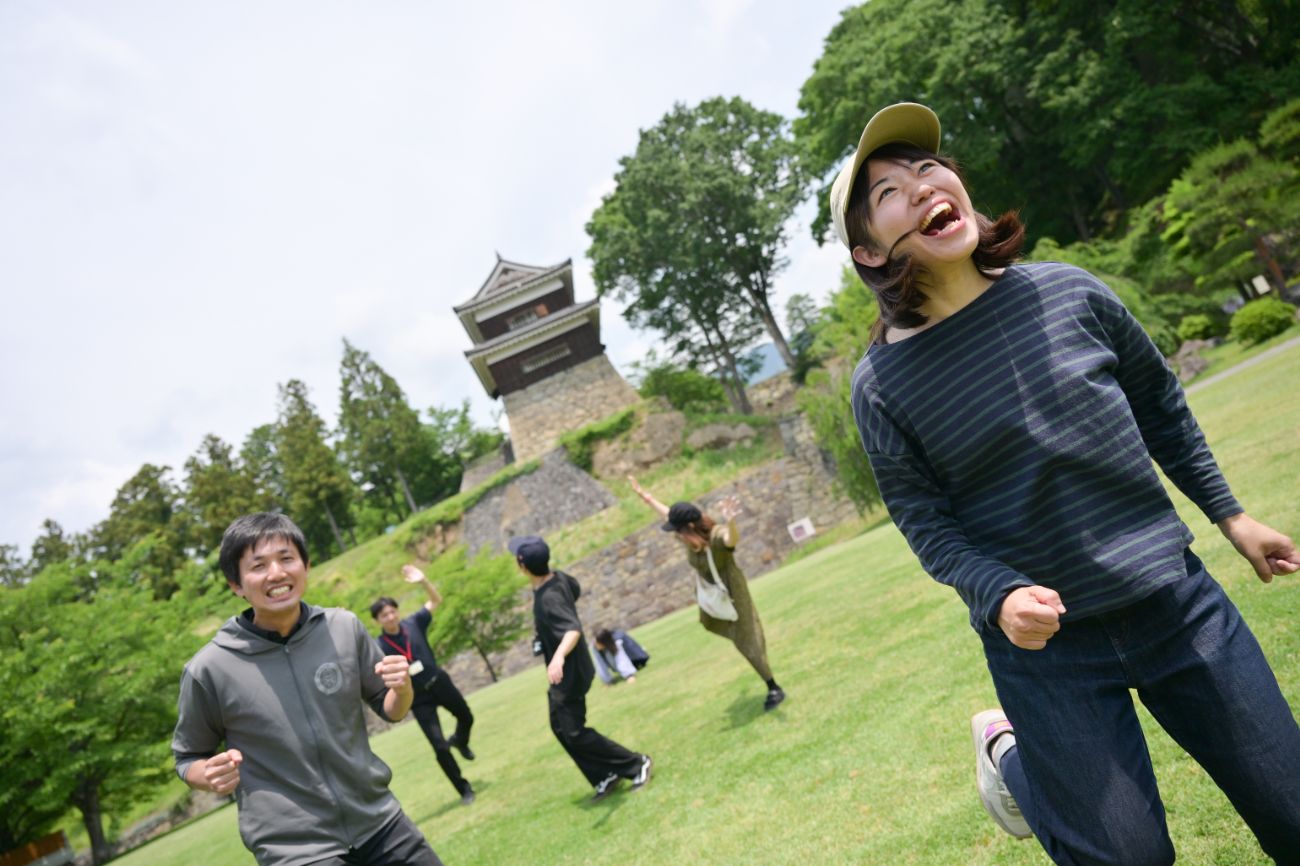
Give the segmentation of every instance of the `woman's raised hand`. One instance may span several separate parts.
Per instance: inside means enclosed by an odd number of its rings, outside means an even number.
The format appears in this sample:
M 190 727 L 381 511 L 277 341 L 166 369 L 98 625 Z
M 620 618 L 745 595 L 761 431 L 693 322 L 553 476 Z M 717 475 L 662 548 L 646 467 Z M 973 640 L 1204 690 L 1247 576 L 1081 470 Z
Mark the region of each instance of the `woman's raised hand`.
M 718 505 L 718 511 L 724 520 L 730 522 L 743 513 L 743 508 L 737 495 L 732 494 L 722 499 Z

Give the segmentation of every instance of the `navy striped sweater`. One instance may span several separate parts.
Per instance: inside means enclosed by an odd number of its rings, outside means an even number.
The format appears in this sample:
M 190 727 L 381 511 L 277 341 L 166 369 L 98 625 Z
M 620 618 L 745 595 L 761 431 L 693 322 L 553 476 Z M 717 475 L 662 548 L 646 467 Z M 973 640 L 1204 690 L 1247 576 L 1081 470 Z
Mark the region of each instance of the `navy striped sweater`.
M 1142 328 L 1105 284 L 1082 269 L 1059 263 L 1013 265 L 978 298 L 947 319 L 898 343 L 872 346 L 855 369 L 852 385 L 853 412 L 884 502 L 926 571 L 939 582 L 953 586 L 970 608 L 972 620 L 995 624 L 1006 593 L 1036 583 L 1058 591 L 1067 610 L 1066 620 L 1120 608 L 1187 574 L 1184 551 L 1193 539 L 1158 479 L 1151 459 L 1214 523 L 1240 511 L 1188 407 L 1180 384 Z

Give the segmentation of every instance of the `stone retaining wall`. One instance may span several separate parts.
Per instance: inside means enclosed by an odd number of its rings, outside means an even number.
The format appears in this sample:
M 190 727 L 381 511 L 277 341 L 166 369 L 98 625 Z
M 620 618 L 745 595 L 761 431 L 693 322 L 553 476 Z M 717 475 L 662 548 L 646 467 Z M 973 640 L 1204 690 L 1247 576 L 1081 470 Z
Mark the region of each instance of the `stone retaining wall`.
M 788 523 L 808 515 L 820 531 L 857 513 L 848 501 L 829 495 L 830 479 L 818 451 L 810 464 L 807 443 L 800 439 L 807 425 L 800 420 L 788 422 L 795 453 L 759 467 L 698 499 L 706 513 L 716 513 L 716 501 L 734 492 L 741 500 L 744 512 L 737 521 L 742 535 L 737 554 L 738 564 L 751 580 L 775 569 L 795 546 L 787 530 Z M 587 636 L 604 627 L 632 628 L 694 603 L 694 577 L 678 539 L 662 531 L 647 509 L 647 527 L 576 562 L 556 564 L 578 579 L 584 591 L 577 605 Z M 463 692 L 491 683 L 483 661 L 472 653 L 462 653 L 444 664 Z M 531 654 L 531 636 L 508 651 L 491 658 L 499 676 L 507 677 L 537 662 Z M 521 607 L 531 604 L 531 593 L 521 592 Z
M 510 428 L 510 434 L 515 460 L 527 461 L 556 447 L 561 435 L 603 419 L 623 408 L 637 403 L 640 398 L 635 390 L 616 370 L 606 355 L 602 354 L 520 390 L 503 395 L 503 401 Z
M 616 503 L 615 497 L 590 475 L 569 462 L 564 449 L 556 449 L 543 457 L 537 470 L 517 477 L 487 493 L 464 514 L 462 525 L 463 537 L 470 557 L 485 548 L 498 552 L 504 550 L 506 540 L 515 535 L 540 535 L 577 522 Z

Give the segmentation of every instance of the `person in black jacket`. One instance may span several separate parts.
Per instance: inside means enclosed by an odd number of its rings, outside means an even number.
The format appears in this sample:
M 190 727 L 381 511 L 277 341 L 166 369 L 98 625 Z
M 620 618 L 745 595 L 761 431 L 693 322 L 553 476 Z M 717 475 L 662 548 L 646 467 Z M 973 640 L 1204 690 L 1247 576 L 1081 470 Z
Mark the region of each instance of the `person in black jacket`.
M 471 785 L 462 775 L 451 749 L 455 746 L 466 760 L 474 760 L 475 756 L 468 744 L 474 717 L 467 703 L 448 673 L 438 665 L 426 635 L 433 613 L 443 599 L 437 589 L 415 565 L 409 564 L 402 567 L 403 578 L 409 583 L 422 585 L 428 597 L 424 605 L 409 617 L 401 618 L 396 600 L 387 596 L 379 598 L 369 609 L 383 630 L 375 639 L 385 654 L 400 654 L 408 660 L 415 691 L 412 712 L 434 750 L 436 760 L 459 794 L 464 805 L 469 805 L 476 797 Z M 439 707 L 446 709 L 456 719 L 456 729 L 450 738 L 444 737 L 437 713 Z
M 635 753 L 605 737 L 586 725 L 586 695 L 594 677 L 594 666 L 586 645 L 576 607 L 581 587 L 571 575 L 550 569 L 550 551 L 544 540 L 535 535 L 511 538 L 508 546 L 520 570 L 529 580 L 533 588 L 536 633 L 547 666 L 549 714 L 552 731 L 594 789 L 593 800 L 601 800 L 612 792 L 622 778 L 631 779 L 634 790 L 643 787 L 651 777 L 652 760 L 649 755 Z

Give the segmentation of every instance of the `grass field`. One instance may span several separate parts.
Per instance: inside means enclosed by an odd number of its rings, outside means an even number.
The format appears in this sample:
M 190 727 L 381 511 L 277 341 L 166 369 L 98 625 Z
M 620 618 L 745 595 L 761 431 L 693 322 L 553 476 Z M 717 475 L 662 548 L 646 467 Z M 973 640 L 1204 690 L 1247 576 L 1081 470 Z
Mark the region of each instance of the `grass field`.
M 635 686 L 592 687 L 589 720 L 599 730 L 656 759 L 656 777 L 644 791 L 619 793 L 596 805 L 588 802 L 590 790 L 547 729 L 544 671 L 539 666 L 472 695 L 477 761 L 464 765 L 480 796 L 474 806 L 461 807 L 418 729 L 408 723 L 376 738 L 374 748 L 395 770 L 393 789 L 448 866 L 471 864 L 735 864 L 1047 864 L 1037 843 L 1007 837 L 984 815 L 975 793 L 966 719 L 994 701 L 976 637 L 955 594 L 924 577 L 892 524 L 807 555 L 755 582 L 752 589 L 766 626 L 773 669 L 791 697 L 775 713 L 761 712 L 762 684 L 729 644 L 701 630 L 690 608 L 635 630 L 654 658 Z M 1294 535 L 1300 534 L 1300 408 L 1293 396 L 1300 377 L 1300 349 L 1292 349 L 1192 395 L 1192 404 L 1235 491 L 1252 514 Z M 1181 863 L 1252 864 L 1266 862 L 1248 831 L 1212 782 L 1143 714 Z M 1282 578 L 1264 587 L 1200 513 L 1177 495 L 1180 512 L 1199 537 L 1196 549 L 1242 609 L 1263 645 L 1293 706 L 1300 706 L 1300 631 L 1293 625 L 1300 606 L 1300 578 Z M 115 861 L 126 866 L 231 866 L 253 862 L 238 841 L 234 809 L 227 806 Z

